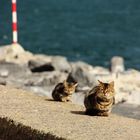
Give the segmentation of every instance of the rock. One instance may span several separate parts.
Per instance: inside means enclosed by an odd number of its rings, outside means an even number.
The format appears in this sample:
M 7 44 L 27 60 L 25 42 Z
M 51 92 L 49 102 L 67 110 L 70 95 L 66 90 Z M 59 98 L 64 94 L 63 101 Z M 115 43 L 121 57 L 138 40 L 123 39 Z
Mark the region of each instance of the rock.
M 125 103 L 131 104 L 135 104 L 140 105 L 140 92 L 136 91 L 130 91 L 125 101 Z
M 33 59 L 33 54 L 24 50 L 21 46 L 22 45 L 16 44 L 11 44 L 13 45 L 2 46 L 0 49 L 0 61 L 5 62 L 9 62 L 21 64 L 27 64 L 27 62 L 31 59 Z
M 86 63 L 82 61 L 79 61 L 71 63 L 72 67 L 72 71 L 75 71 L 75 69 L 80 68 L 84 70 L 85 71 L 89 71 L 90 72 L 94 70 L 93 66 Z
M 101 76 L 102 75 L 110 75 L 110 73 L 108 69 L 101 67 L 98 66 L 94 67 L 93 66 L 81 61 L 76 62 L 72 63 L 71 62 L 72 68 L 71 76 L 75 79 L 75 82 L 76 80 L 79 84 L 79 85 L 81 88 L 87 86 L 91 87 L 96 85 L 97 84 L 97 80 L 99 80 L 97 76 L 97 75 Z
M 28 63 L 28 65 L 31 71 L 34 72 L 41 72 L 50 71 L 54 71 L 54 67 L 49 63 L 48 63 L 41 61 L 34 60 L 30 60 Z
M 51 86 L 51 88 L 49 87 L 50 88 L 46 87 L 48 88 L 36 86 L 32 86 L 23 88 L 23 89 L 30 91 L 35 94 L 41 96 L 48 96 L 46 97 L 52 98 L 51 94 L 53 89 Z
M 114 73 L 119 73 L 124 71 L 125 70 L 124 63 L 124 59 L 123 58 L 118 56 L 114 56 L 111 60 L 111 72 Z
M 7 48 L 7 54 L 13 54 L 15 56 L 19 54 L 21 54 L 25 52 L 24 48 L 19 44 L 15 43 L 17 44 L 12 44 L 8 47 Z
M 21 80 L 17 82 L 20 83 L 22 85 L 22 89 L 25 89 L 31 91 L 36 94 L 41 95 L 47 95 L 45 96 L 51 97 L 51 93 L 53 89 L 56 85 L 57 84 L 64 81 L 66 79 L 67 75 L 68 74 L 64 73 L 58 71 L 54 71 L 52 72 L 36 73 L 34 73 L 28 76 L 29 77 L 23 77 L 19 79 Z M 14 85 L 18 85 L 14 82 L 11 82 L 16 84 Z
M 127 72 L 120 73 L 118 77 L 118 78 L 115 79 L 116 95 L 116 103 L 120 102 L 124 102 L 128 103 L 139 104 L 140 106 L 140 96 L 139 98 L 140 94 L 140 72 L 132 71 L 134 72 L 130 71 L 132 72 L 128 71 L 125 71 Z
M 115 81 L 116 103 L 123 102 L 140 105 L 140 74 L 139 70 L 129 69 L 125 71 L 123 58 L 116 56 L 112 58 L 111 63 L 111 72 L 107 69 L 102 67 L 89 65 L 89 64 L 79 61 L 77 62 L 69 63 L 65 57 L 57 56 L 50 56 L 39 54 L 33 54 L 24 50 L 19 44 L 14 44 L 6 46 L 0 48 L 0 85 L 8 85 L 13 86 L 17 88 L 24 88 L 40 94 L 42 95 L 46 95 L 50 94 L 55 85 L 66 80 L 70 82 L 78 82 L 78 86 L 76 90 L 76 94 L 74 96 L 74 100 L 81 103 L 80 99 L 83 99 L 85 92 L 98 84 L 98 79 L 104 82 L 108 82 Z
M 114 106 L 113 105 L 113 110 L 111 111 L 119 116 L 123 116 L 136 119 L 139 120 L 140 120 L 140 105 L 136 105 L 124 103 L 120 104 L 118 104 Z
M 66 79 L 67 75 L 68 74 L 56 71 L 54 71 L 52 72 L 35 73 L 27 75 L 13 76 L 9 76 L 6 78 L 0 78 L 0 84 L 6 83 L 6 85 L 9 85 L 13 87 L 18 88 L 25 89 L 33 92 L 36 91 L 35 93 L 35 95 L 37 91 L 38 93 L 36 94 L 45 95 L 45 94 L 49 89 L 49 94 L 51 89 L 52 90 L 56 84 L 60 83 L 58 82 L 62 82 Z M 44 91 L 44 87 L 46 90 L 45 92 L 41 92 Z
M 59 83 L 60 82 L 62 82 L 66 79 L 67 75 L 67 74 L 57 71 L 55 71 L 50 73 L 49 73 L 45 76 L 43 82 L 42 80 L 42 85 L 45 86 L 53 86 Z
M 60 82 L 64 81 L 66 79 L 67 75 L 67 74 L 57 71 L 54 71 L 52 72 L 36 73 L 30 75 L 26 77 L 22 77 L 22 81 L 23 81 L 25 86 L 38 86 L 42 87 L 53 86 Z
M 6 69 L 0 69 L 0 77 L 8 77 L 9 73 L 10 72 Z
M 0 78 L 0 85 L 6 85 L 6 80 L 4 78 Z
M 26 51 L 20 46 L 22 45 L 16 44 L 10 44 L 12 45 L 1 46 L 0 49 L 0 53 L 1 57 L 5 56 L 6 55 L 10 55 L 15 56 L 21 53 L 24 53 Z
M 76 79 L 73 77 L 72 73 L 69 73 L 67 79 L 65 80 L 69 83 L 77 83 Z
M 132 89 L 135 87 L 128 84 L 127 85 L 126 87 L 123 85 L 123 86 L 124 87 L 116 88 L 116 94 L 115 98 L 116 102 L 115 100 L 116 103 L 121 103 L 125 102 L 126 103 L 140 105 L 140 88 L 139 90 L 135 89 Z M 130 86 L 131 86 L 131 89 L 129 88 L 128 89 L 126 88 L 127 87 Z
M 138 76 L 139 74 L 140 76 L 140 72 L 138 70 L 134 69 L 128 69 L 122 73 L 126 75 L 126 74 L 129 75 L 127 74 L 132 75 Z
M 67 72 L 67 73 L 71 71 L 71 67 L 69 63 L 65 57 L 59 56 L 54 56 L 53 58 L 52 56 L 52 61 L 51 62 L 52 66 L 56 69 L 55 70 L 63 72 Z
M 75 81 L 77 81 L 79 86 L 83 87 L 84 86 L 92 86 L 95 80 L 95 76 L 93 72 L 93 67 L 90 65 L 80 61 L 79 62 L 73 63 L 71 63 L 72 67 L 72 77 L 74 77 Z
M 12 63 L 6 62 L 1 62 L 0 65 L 0 76 L 2 77 L 6 77 L 10 76 L 11 78 L 11 76 L 15 78 L 18 77 L 20 77 L 24 75 L 24 76 L 27 75 L 31 74 L 30 70 L 28 69 L 26 65 L 20 65 Z
M 97 76 L 97 74 L 100 75 L 106 75 L 110 74 L 109 70 L 103 67 L 98 66 L 94 66 L 96 67 L 93 67 L 92 73 L 96 74 Z
M 35 54 L 34 57 L 35 62 L 36 61 L 40 61 L 44 63 L 51 63 L 52 59 L 52 56 L 45 55 L 41 54 Z

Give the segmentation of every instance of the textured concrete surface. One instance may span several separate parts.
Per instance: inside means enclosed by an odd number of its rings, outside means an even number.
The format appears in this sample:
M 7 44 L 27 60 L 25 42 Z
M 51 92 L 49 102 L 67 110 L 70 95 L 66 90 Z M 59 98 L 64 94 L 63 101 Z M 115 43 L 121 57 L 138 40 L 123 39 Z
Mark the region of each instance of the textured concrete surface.
M 10 118 L 17 122 L 23 123 L 25 125 L 31 126 L 31 127 L 39 130 L 43 130 L 45 132 L 50 132 L 58 136 L 61 136 L 68 139 L 77 140 L 112 140 L 110 139 L 117 140 L 140 140 L 140 119 L 134 119 L 113 114 L 113 113 L 108 117 L 97 117 L 84 115 L 85 108 L 83 106 L 77 105 L 70 103 L 62 103 L 47 99 L 46 98 L 34 95 L 33 94 L 19 89 L 15 89 L 11 87 L 0 86 L 0 116 L 5 116 Z

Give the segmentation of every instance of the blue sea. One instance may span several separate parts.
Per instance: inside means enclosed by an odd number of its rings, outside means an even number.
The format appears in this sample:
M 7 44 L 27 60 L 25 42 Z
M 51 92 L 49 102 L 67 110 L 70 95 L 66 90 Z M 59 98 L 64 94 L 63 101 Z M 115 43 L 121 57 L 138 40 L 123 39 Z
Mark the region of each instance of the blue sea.
M 140 0 L 17 0 L 18 21 L 19 39 L 19 43 L 26 49 L 35 53 L 42 53 L 52 55 L 59 55 L 66 56 L 69 60 L 74 61 L 81 60 L 93 65 L 99 65 L 103 66 L 108 67 L 112 56 L 117 55 L 124 57 L 125 61 L 125 66 L 128 68 L 135 68 L 140 70 Z M 11 0 L 0 0 L 0 45 L 8 44 L 12 42 L 11 19 Z

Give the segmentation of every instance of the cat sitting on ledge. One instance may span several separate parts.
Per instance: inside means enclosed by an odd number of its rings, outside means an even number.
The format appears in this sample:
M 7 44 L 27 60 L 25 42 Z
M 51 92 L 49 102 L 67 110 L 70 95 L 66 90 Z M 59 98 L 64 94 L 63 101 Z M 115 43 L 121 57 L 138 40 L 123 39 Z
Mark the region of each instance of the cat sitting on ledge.
M 66 102 L 70 101 L 71 99 L 72 94 L 74 93 L 76 88 L 78 84 L 77 82 L 73 83 L 71 82 L 67 82 L 66 80 L 62 83 L 58 83 L 54 89 L 52 93 L 52 96 L 55 101 L 59 101 Z
M 87 115 L 100 116 L 108 116 L 112 109 L 112 106 L 115 102 L 115 94 L 114 85 L 114 81 L 113 81 L 110 83 L 104 83 L 100 81 L 99 80 L 99 84 L 100 85 L 96 86 L 89 91 L 86 95 L 84 100 L 84 104 L 86 108 L 86 113 Z

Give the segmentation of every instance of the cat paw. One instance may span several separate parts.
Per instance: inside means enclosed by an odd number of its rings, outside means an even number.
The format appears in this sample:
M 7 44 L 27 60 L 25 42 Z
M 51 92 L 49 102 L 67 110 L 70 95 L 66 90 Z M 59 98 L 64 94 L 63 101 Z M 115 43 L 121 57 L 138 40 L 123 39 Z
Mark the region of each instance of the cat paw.
M 62 102 L 66 102 L 68 101 L 64 98 L 62 98 L 61 100 Z
M 109 113 L 107 112 L 103 112 L 105 113 L 98 113 L 98 116 L 108 117 L 109 115 Z

